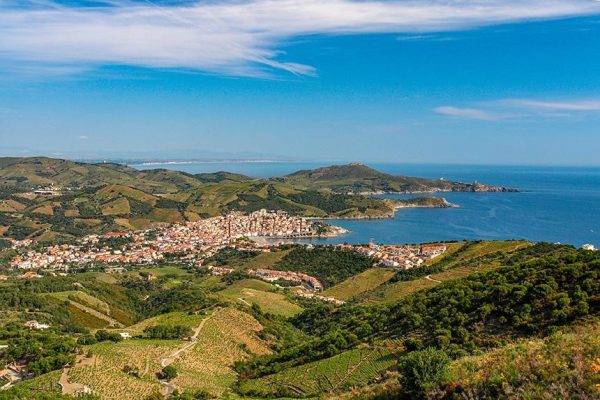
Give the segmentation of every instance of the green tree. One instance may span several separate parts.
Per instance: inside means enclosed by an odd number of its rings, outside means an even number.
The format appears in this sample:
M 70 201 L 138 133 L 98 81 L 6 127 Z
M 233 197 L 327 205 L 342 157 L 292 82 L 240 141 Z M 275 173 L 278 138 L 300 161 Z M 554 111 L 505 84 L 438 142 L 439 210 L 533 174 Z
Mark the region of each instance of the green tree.
M 162 369 L 162 378 L 166 380 L 166 381 L 170 381 L 176 378 L 177 376 L 177 370 L 172 366 L 167 366 Z
M 412 399 L 420 399 L 425 398 L 428 391 L 435 387 L 438 382 L 447 374 L 449 367 L 450 359 L 444 351 L 429 347 L 423 350 L 411 352 L 400 361 L 399 366 L 399 372 L 401 373 L 400 382 L 402 386 L 402 391 Z

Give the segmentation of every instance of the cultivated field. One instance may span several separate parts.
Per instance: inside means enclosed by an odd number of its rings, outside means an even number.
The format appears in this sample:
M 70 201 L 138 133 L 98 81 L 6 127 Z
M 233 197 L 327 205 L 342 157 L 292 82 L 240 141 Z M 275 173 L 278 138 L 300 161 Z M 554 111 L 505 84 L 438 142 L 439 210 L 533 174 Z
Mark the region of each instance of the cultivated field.
M 225 308 L 217 311 L 212 317 L 207 320 L 199 334 L 197 344 L 190 350 L 181 355 L 172 365 L 178 370 L 178 377 L 172 382 L 184 390 L 206 390 L 215 396 L 219 396 L 228 391 L 230 386 L 236 381 L 237 376 L 232 367 L 235 361 L 247 359 L 250 354 L 268 354 L 270 351 L 265 342 L 258 338 L 257 334 L 263 327 L 250 315 L 233 308 Z
M 324 294 L 340 300 L 348 300 L 367 291 L 372 290 L 381 285 L 393 277 L 395 273 L 392 269 L 378 268 L 371 268 L 359 274 L 355 275 L 325 291 Z
M 171 364 L 178 370 L 178 376 L 172 383 L 181 391 L 207 390 L 217 397 L 228 391 L 230 387 L 238 378 L 232 367 L 234 362 L 246 359 L 253 354 L 268 354 L 270 350 L 264 341 L 258 338 L 257 333 L 263 328 L 252 316 L 233 308 L 217 309 L 208 316 L 190 316 L 184 313 L 171 313 L 149 319 L 127 329 L 141 331 L 146 326 L 154 325 L 185 324 L 194 328 L 200 327 L 196 341 L 132 339 L 116 343 L 104 342 L 85 347 L 83 351 L 91 353 L 91 358 L 85 363 L 75 365 L 68 373 L 69 382 L 88 386 L 104 399 L 143 399 L 156 392 L 164 392 L 165 388 L 156 377 L 161 369 L 161 361 L 183 349 L 173 360 Z M 138 377 L 123 372 L 126 366 L 138 371 Z M 57 380 L 57 376 L 53 378 L 48 380 Z
M 89 387 L 104 399 L 111 400 L 131 399 L 133 400 L 142 399 L 163 389 L 155 375 L 161 370 L 159 360 L 182 345 L 180 341 L 154 340 L 128 340 L 119 343 L 105 342 L 85 347 L 85 351 L 91 351 L 94 359 L 90 365 L 77 365 L 69 371 L 68 377 L 70 382 L 82 384 Z M 125 365 L 137 369 L 140 377 L 135 377 L 123 371 Z
M 246 279 L 235 283 L 218 293 L 221 298 L 248 306 L 254 304 L 258 305 L 262 311 L 284 316 L 289 317 L 301 312 L 302 308 L 288 299 L 284 294 L 277 292 L 275 286 L 266 282 L 253 279 Z
M 61 388 L 58 382 L 62 372 L 61 370 L 57 370 L 39 376 L 32 379 L 25 380 L 18 384 L 19 387 L 27 388 L 34 392 L 51 393 L 61 393 Z
M 380 376 L 382 372 L 395 364 L 396 359 L 391 350 L 384 347 L 367 347 L 350 350 L 330 358 L 287 369 L 281 372 L 242 383 L 241 388 L 242 392 L 272 396 L 276 394 L 285 394 L 304 397 L 344 390 L 354 387 L 365 385 Z
M 397 301 L 418 291 L 434 287 L 445 281 L 460 279 L 477 272 L 485 272 L 502 266 L 497 262 L 478 263 L 476 258 L 499 252 L 511 252 L 530 245 L 530 242 L 518 241 L 485 241 L 452 248 L 452 252 L 442 258 L 436 260 L 433 264 L 443 265 L 444 271 L 410 281 L 402 281 L 380 286 L 370 292 L 365 292 L 361 298 L 365 302 L 379 302 L 388 303 Z

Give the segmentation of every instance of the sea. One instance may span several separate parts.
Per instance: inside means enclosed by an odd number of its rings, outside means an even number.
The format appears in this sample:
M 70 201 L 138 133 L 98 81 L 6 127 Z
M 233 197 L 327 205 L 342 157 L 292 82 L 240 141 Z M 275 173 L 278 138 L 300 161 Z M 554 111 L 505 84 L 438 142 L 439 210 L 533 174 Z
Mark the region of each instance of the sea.
M 373 163 L 368 165 L 380 171 L 392 174 L 491 184 L 517 188 L 521 191 L 517 193 L 441 193 L 432 195 L 445 198 L 460 207 L 445 209 L 412 208 L 399 210 L 393 218 L 376 220 L 329 220 L 326 222 L 348 229 L 348 234 L 333 238 L 302 240 L 308 242 L 323 244 L 344 243 L 418 243 L 470 239 L 488 239 L 492 240 L 519 239 L 570 244 L 578 246 L 588 243 L 600 248 L 600 167 L 489 166 L 461 165 Z M 131 165 L 137 169 L 166 168 L 193 173 L 224 171 L 234 172 L 260 178 L 284 175 L 302 169 L 311 169 L 332 164 L 325 162 L 317 163 L 253 161 L 249 162 L 205 162 L 140 165 Z M 390 198 L 409 198 L 420 195 L 383 195 Z

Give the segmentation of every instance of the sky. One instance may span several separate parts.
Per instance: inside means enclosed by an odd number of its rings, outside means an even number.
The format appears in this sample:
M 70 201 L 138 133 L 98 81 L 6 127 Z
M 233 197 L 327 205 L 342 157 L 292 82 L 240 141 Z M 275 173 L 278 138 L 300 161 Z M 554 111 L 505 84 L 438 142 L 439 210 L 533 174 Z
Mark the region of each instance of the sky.
M 174 159 L 240 158 L 427 163 L 555 165 L 600 165 L 600 0 L 239 0 L 235 1 L 135 0 L 4 0 L 0 2 L 0 155 L 21 156 L 43 155 L 68 158 L 123 158 Z

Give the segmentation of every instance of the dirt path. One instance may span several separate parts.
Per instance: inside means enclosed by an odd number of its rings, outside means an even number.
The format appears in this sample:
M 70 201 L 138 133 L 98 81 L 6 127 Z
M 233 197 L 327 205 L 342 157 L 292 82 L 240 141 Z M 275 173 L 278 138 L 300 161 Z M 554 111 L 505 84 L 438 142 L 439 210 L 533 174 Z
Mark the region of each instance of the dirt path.
M 61 375 L 58 382 L 61 387 L 62 394 L 69 395 L 76 395 L 80 393 L 87 393 L 92 392 L 88 386 L 78 383 L 73 383 L 69 382 L 68 375 L 72 367 L 64 367 Z M 92 365 L 95 361 L 94 357 L 89 358 L 84 356 L 78 355 L 74 365 L 79 365 L 83 366 L 88 365 Z
M 166 357 L 162 358 L 160 361 L 161 368 L 169 365 L 180 355 L 184 352 L 194 347 L 197 343 L 197 337 L 207 321 L 211 319 L 220 309 L 216 308 L 211 315 L 203 319 L 195 330 L 193 336 L 190 337 L 190 341 L 180 348 Z
M 442 283 L 443 282 L 432 278 L 431 279 L 431 275 L 427 275 L 426 277 L 425 275 L 425 279 L 438 283 Z
M 241 297 L 239 298 L 238 299 L 238 300 L 248 306 L 252 306 L 252 304 L 245 300 L 245 299 Z
M 211 319 L 221 309 L 217 308 L 212 313 L 212 314 L 202 320 L 198 326 L 194 330 L 194 334 L 190 338 L 190 342 L 186 343 L 184 346 L 172 353 L 166 357 L 160 360 L 160 366 L 164 368 L 169 365 L 184 352 L 194 347 L 197 343 L 197 337 L 207 321 Z M 160 383 L 165 386 L 165 390 L 163 394 L 168 397 L 177 390 L 177 386 L 170 382 L 164 380 L 160 380 Z
M 85 312 L 92 315 L 97 318 L 108 322 L 110 327 L 116 327 L 120 328 L 124 327 L 124 325 L 112 318 L 92 308 L 86 306 L 77 302 L 68 299 L 69 303 Z

